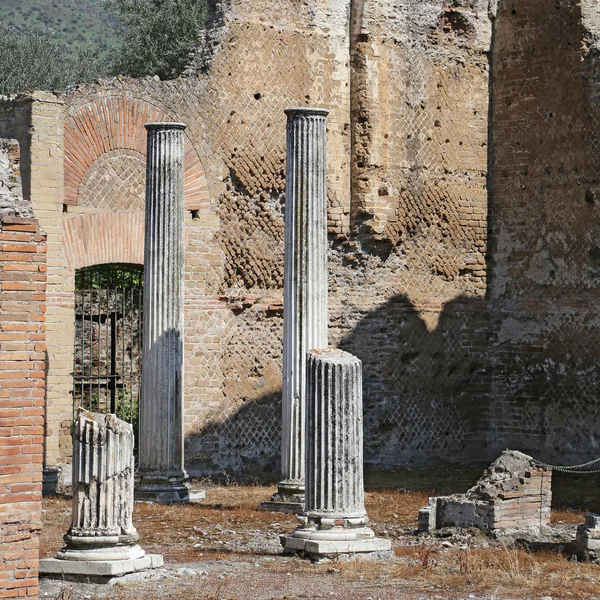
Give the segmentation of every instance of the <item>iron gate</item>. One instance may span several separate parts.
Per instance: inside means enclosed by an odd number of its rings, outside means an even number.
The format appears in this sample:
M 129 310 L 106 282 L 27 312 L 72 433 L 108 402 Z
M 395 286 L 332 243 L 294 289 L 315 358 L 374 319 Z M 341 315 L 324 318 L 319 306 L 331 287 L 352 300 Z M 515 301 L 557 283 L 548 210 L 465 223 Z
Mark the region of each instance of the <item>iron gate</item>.
M 133 424 L 137 440 L 137 428 L 141 373 L 143 314 L 143 272 L 137 267 L 126 265 L 100 265 L 79 270 L 76 274 L 75 309 L 75 354 L 73 380 L 73 409 L 74 417 L 79 406 L 94 412 L 111 413 Z

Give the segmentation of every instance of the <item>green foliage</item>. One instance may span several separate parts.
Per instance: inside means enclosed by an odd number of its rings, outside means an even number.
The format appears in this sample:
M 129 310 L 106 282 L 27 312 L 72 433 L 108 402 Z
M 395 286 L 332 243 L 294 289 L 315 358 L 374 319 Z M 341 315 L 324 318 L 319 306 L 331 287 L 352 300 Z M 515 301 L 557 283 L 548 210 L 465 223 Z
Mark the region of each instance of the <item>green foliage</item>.
M 75 280 L 75 286 L 76 290 L 132 289 L 138 289 L 143 287 L 143 269 L 137 265 L 115 264 L 103 264 L 80 269 L 76 271 Z
M 103 0 L 103 4 L 114 19 L 123 25 L 126 31 L 122 50 L 115 60 L 115 71 L 135 77 L 157 75 L 162 79 L 173 79 L 181 75 L 186 65 L 191 51 L 197 46 L 199 33 L 205 23 L 206 11 L 206 0 Z
M 108 50 L 116 45 L 123 34 L 122 30 L 101 6 L 99 0 L 3 0 L 2 7 L 9 12 L 0 13 L 0 22 L 21 33 L 34 32 L 58 42 L 74 50 L 90 44 L 99 49 L 101 57 L 108 58 Z
M 60 91 L 76 83 L 90 80 L 106 74 L 107 68 L 105 61 L 99 57 L 98 51 L 89 47 L 83 47 L 75 52 L 57 42 L 32 32 L 18 33 L 0 23 L 0 95 L 8 95 L 31 90 L 39 90 Z
M 135 432 L 137 434 L 139 423 L 139 403 L 137 397 L 132 397 L 130 392 L 125 388 L 120 388 L 117 390 L 116 409 L 116 413 L 117 417 L 132 424 Z

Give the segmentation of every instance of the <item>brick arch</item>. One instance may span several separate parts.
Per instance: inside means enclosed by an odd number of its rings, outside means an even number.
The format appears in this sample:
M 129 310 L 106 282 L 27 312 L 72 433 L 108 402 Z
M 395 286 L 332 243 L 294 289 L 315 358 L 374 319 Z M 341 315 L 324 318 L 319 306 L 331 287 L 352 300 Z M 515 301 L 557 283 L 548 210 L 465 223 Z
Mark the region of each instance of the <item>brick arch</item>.
M 141 100 L 123 97 L 105 97 L 87 103 L 68 116 L 65 122 L 64 144 L 65 186 L 64 203 L 70 205 L 78 205 L 80 187 L 88 171 L 95 161 L 105 154 L 121 150 L 132 150 L 139 153 L 145 158 L 146 152 L 146 123 L 170 120 L 170 116 L 159 108 Z M 185 204 L 187 210 L 201 210 L 208 207 L 209 196 L 206 176 L 198 155 L 187 135 L 185 141 L 185 174 L 184 178 Z
M 102 212 L 82 215 L 67 219 L 63 221 L 63 245 L 68 265 L 71 270 L 98 264 L 115 263 L 143 264 L 144 256 L 144 212 Z

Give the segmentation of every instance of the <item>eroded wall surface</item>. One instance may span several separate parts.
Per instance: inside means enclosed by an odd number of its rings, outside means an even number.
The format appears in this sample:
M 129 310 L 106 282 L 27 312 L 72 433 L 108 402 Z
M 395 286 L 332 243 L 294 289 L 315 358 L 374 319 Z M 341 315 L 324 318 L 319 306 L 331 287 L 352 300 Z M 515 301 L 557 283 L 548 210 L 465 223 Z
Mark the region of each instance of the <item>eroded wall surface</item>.
M 490 166 L 493 183 L 491 226 L 493 246 L 490 291 L 495 334 L 492 350 L 494 407 L 489 436 L 496 448 L 515 447 L 564 463 L 598 454 L 598 367 L 600 256 L 598 241 L 600 221 L 598 90 L 599 69 L 597 39 L 600 28 L 596 1 L 505 0 L 498 5 L 492 57 L 492 107 L 493 159 Z

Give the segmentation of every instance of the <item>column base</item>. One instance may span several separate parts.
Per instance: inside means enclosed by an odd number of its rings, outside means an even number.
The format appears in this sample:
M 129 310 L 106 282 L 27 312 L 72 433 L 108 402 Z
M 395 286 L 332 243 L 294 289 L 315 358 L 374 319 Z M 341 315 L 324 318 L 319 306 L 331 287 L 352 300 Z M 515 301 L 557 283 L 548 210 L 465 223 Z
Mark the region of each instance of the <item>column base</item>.
M 82 559 L 73 560 L 57 558 L 41 559 L 39 565 L 39 576 L 76 582 L 109 583 L 112 579 L 133 573 L 161 567 L 164 563 L 162 555 L 145 554 L 141 547 L 142 557 L 120 560 L 108 559 L 104 560 Z
M 142 476 L 139 482 L 135 485 L 134 496 L 136 501 L 142 501 L 169 504 L 188 504 L 198 497 L 198 493 L 190 494 L 190 487 L 187 478 L 183 478 L 171 479 L 167 477 L 146 477 Z
M 56 556 L 56 559 L 64 561 L 89 562 L 116 561 L 121 561 L 136 560 L 141 558 L 145 555 L 145 551 L 138 545 L 126 545 L 124 546 L 101 547 L 91 548 L 72 548 L 67 546 L 59 551 Z
M 388 560 L 393 558 L 390 540 L 375 537 L 373 531 L 367 527 L 354 529 L 340 527 L 324 530 L 320 530 L 313 527 L 300 527 L 291 535 L 280 535 L 280 542 L 283 547 L 283 554 L 297 554 L 315 561 L 336 559 L 341 560 L 365 559 L 378 560 Z
M 272 496 L 270 500 L 264 502 L 259 505 L 259 509 L 265 511 L 292 514 L 302 514 L 305 509 L 305 490 L 303 482 L 291 481 L 284 481 L 279 483 L 277 492 Z

